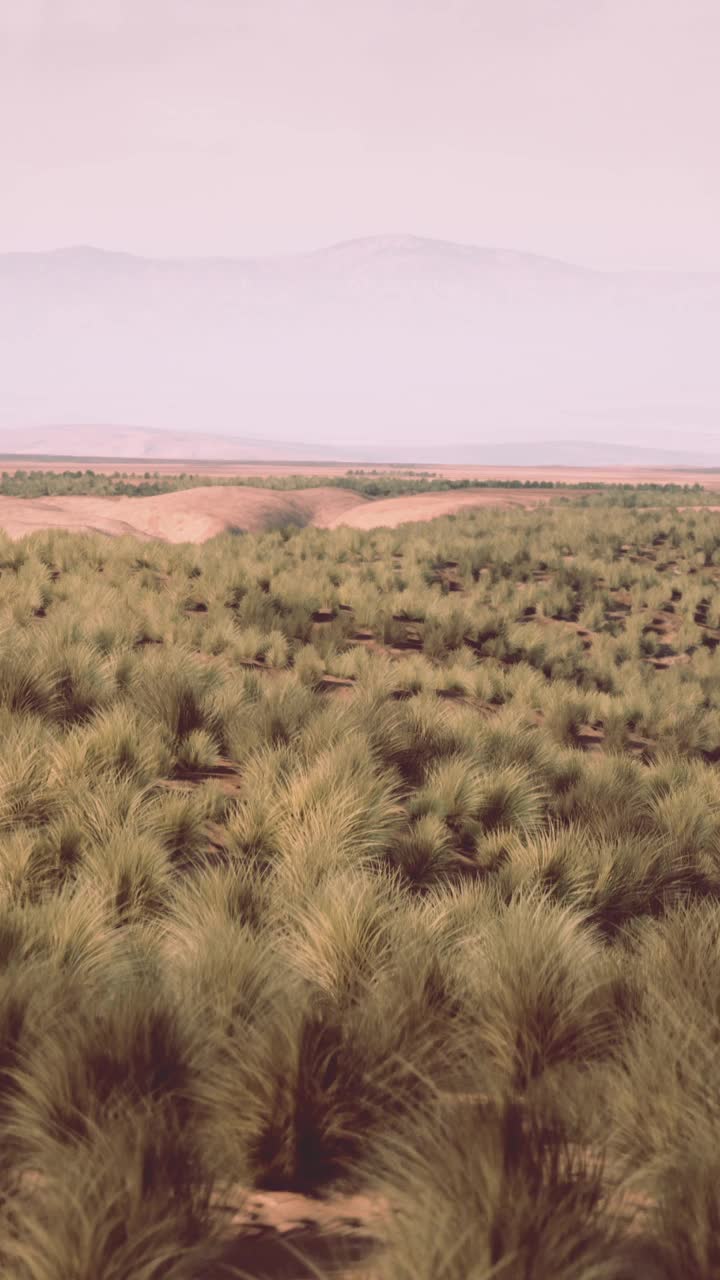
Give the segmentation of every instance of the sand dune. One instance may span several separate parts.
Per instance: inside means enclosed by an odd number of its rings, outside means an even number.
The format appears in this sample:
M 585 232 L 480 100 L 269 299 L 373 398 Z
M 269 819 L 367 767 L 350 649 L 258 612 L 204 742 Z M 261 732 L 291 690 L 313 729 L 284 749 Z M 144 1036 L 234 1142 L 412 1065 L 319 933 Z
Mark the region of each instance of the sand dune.
M 404 496 L 372 501 L 353 491 L 333 487 L 283 491 L 241 486 L 209 486 L 144 498 L 50 497 L 31 499 L 0 497 L 0 527 L 13 539 L 41 529 L 59 528 L 79 532 L 99 532 L 112 536 L 130 535 L 169 542 L 203 542 L 229 529 L 257 532 L 288 525 L 336 528 L 342 525 L 365 530 L 427 520 L 479 506 L 506 509 L 535 507 L 557 496 L 550 491 L 513 491 L 502 489 L 483 489 Z
M 290 524 L 327 526 L 349 509 L 364 505 L 368 500 L 347 490 L 330 488 L 284 491 L 247 487 L 209 486 L 144 498 L 50 497 L 27 499 L 0 497 L 0 526 L 14 539 L 36 530 L 52 528 L 104 533 L 113 536 L 126 534 L 172 542 L 203 542 L 229 529 L 256 532 Z
M 55 528 L 78 532 L 98 532 L 111 536 L 126 535 L 175 543 L 202 542 L 229 530 L 259 532 L 290 525 L 333 529 L 341 526 L 364 530 L 430 520 L 471 508 L 530 509 L 559 499 L 579 496 L 587 490 L 524 490 L 500 488 L 483 488 L 397 496 L 373 501 L 349 489 L 328 487 L 294 490 L 276 490 L 240 485 L 207 486 L 144 498 L 52 497 L 25 499 L 0 496 L 0 529 L 15 539 L 35 531 Z M 719 511 L 720 506 L 683 507 L 679 510 Z
M 323 527 L 335 527 L 342 525 L 365 530 L 380 527 L 395 527 L 403 523 L 430 520 L 441 516 L 454 514 L 466 508 L 475 507 L 490 507 L 503 509 L 530 508 L 545 503 L 555 496 L 551 491 L 529 491 L 521 492 L 503 489 L 478 489 L 430 493 L 395 497 L 355 506 L 328 519 Z

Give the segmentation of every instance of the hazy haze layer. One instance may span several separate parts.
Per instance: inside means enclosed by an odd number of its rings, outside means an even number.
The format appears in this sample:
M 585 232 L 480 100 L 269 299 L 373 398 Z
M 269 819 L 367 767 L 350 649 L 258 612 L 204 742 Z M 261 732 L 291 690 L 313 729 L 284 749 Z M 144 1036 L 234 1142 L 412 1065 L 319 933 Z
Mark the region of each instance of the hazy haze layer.
M 249 457 L 264 457 L 264 441 L 285 442 L 287 457 L 364 456 L 440 457 L 472 461 L 468 446 L 571 440 L 666 450 L 669 463 L 720 455 L 720 367 L 715 350 L 720 323 L 720 274 L 598 273 L 540 257 L 392 235 L 345 243 L 314 253 L 270 259 L 151 260 L 84 249 L 0 256 L 0 343 L 3 371 L 0 387 L 0 447 L 20 452 L 33 446 L 38 428 L 47 424 L 125 424 L 250 439 Z
M 344 238 L 395 230 L 484 244 L 514 246 L 602 266 L 720 270 L 720 167 L 718 159 L 720 4 L 711 0 L 0 0 L 0 128 L 3 132 L 0 251 L 88 243 L 149 254 L 254 254 L 310 248 Z

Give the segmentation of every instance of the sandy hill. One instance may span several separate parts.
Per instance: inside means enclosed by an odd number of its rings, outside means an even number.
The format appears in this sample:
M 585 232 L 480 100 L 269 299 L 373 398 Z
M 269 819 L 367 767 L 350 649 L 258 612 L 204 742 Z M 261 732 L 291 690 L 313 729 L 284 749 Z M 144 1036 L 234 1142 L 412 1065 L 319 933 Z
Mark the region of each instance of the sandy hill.
M 257 532 L 286 525 L 331 524 L 342 517 L 343 512 L 364 504 L 366 499 L 351 491 L 329 487 L 294 491 L 282 491 L 244 486 L 209 486 L 144 498 L 52 497 L 33 499 L 0 497 L 0 527 L 14 538 L 39 529 L 59 528 L 118 536 L 125 534 L 174 542 L 202 542 L 230 529 Z
M 257 532 L 289 525 L 335 528 L 342 525 L 360 529 L 395 526 L 407 522 L 428 520 L 474 506 L 529 507 L 550 500 L 551 491 L 519 493 L 501 489 L 480 489 L 395 497 L 374 502 L 350 490 L 328 487 L 283 491 L 242 486 L 209 486 L 144 498 L 48 497 L 29 499 L 0 497 L 0 525 L 13 539 L 40 529 L 58 528 L 81 532 L 98 532 L 113 536 L 129 535 L 172 542 L 203 542 L 227 530 Z
M 403 523 L 429 520 L 445 515 L 455 514 L 466 508 L 483 506 L 504 509 L 533 507 L 546 502 L 553 496 L 550 491 L 524 492 L 488 488 L 484 489 L 443 492 L 435 492 L 384 499 L 356 506 L 332 517 L 325 527 L 335 527 L 343 525 L 366 530 L 379 527 L 394 527 Z

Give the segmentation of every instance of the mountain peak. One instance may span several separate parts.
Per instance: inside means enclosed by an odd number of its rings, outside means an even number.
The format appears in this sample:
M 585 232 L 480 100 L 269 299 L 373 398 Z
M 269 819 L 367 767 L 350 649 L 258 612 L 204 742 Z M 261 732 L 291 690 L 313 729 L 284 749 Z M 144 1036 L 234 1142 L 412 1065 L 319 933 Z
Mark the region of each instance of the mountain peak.
M 334 261 L 350 260 L 362 264 L 380 260 L 446 265 L 455 268 L 468 268 L 500 270 L 529 270 L 532 274 L 549 273 L 594 275 L 591 269 L 534 253 L 497 246 L 481 245 L 402 233 L 391 233 L 345 240 L 315 251 L 311 257 Z
M 447 247 L 451 242 L 404 233 L 390 233 L 364 237 L 353 238 L 337 242 L 318 252 L 336 253 L 362 251 L 373 253 L 417 252 Z

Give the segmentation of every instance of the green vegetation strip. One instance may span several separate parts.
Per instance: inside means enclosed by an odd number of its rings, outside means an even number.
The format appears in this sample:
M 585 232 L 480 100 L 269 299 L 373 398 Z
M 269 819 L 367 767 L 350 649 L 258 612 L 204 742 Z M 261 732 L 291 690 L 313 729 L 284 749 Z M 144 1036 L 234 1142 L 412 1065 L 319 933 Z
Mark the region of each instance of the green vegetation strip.
M 664 496 L 691 495 L 694 501 L 712 501 L 713 497 L 699 483 L 689 484 L 649 482 L 643 484 L 504 479 L 492 480 L 452 479 L 432 473 L 403 470 L 349 469 L 345 475 L 224 476 L 213 477 L 196 474 L 163 475 L 156 471 L 99 473 L 91 469 L 72 469 L 49 471 L 19 469 L 13 472 L 3 471 L 0 475 L 0 496 L 31 498 L 47 496 L 120 496 L 143 497 L 213 485 L 258 487 L 284 491 L 322 487 L 338 487 L 352 490 L 368 498 L 376 498 L 471 489 L 503 489 L 527 491 L 548 490 L 576 490 L 598 491 L 628 505 L 636 505 Z

